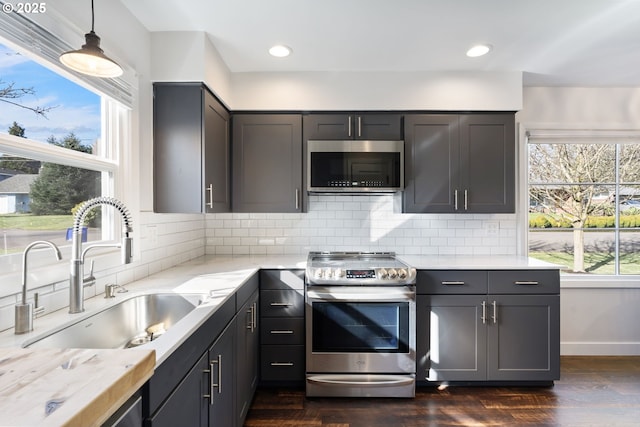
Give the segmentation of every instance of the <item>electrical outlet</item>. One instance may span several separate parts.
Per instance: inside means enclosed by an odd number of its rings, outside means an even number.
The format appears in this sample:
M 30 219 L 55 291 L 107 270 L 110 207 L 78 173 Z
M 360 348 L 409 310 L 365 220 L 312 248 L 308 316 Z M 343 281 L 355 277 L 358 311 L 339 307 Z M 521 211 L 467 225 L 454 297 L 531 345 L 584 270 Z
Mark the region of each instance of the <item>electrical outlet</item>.
M 499 233 L 499 222 L 495 221 L 489 221 L 484 223 L 484 227 L 486 235 L 489 236 L 497 236 Z

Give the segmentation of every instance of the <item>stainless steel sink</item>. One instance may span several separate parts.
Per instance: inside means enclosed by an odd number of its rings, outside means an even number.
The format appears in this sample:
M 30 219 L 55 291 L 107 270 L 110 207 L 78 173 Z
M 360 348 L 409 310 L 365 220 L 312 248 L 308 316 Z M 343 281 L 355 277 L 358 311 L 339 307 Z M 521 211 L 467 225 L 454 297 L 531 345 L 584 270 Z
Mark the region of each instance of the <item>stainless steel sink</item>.
M 44 335 L 25 342 L 24 347 L 55 348 L 104 348 L 111 349 L 135 347 L 160 338 L 165 331 L 169 329 L 198 306 L 201 299 L 200 295 L 165 294 L 157 293 L 135 296 L 124 300 L 110 307 L 89 316 L 77 322 L 54 330 Z

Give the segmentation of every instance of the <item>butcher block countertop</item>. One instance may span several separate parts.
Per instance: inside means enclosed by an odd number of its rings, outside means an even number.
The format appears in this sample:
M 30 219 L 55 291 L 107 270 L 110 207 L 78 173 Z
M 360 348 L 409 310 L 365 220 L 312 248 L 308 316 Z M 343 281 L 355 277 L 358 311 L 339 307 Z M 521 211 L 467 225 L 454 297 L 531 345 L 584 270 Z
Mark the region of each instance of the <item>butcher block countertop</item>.
M 99 426 L 145 383 L 152 376 L 155 363 L 154 350 L 129 349 L 125 350 L 89 349 L 42 349 L 0 348 L 0 426 Z

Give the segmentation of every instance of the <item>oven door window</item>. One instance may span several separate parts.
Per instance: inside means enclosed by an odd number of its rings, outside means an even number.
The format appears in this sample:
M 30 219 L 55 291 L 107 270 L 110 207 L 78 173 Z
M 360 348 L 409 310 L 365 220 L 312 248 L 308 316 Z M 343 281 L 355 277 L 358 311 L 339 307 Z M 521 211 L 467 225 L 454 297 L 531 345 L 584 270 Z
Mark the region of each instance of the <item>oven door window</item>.
M 407 353 L 409 348 L 409 303 L 401 302 L 383 302 L 377 303 L 349 302 L 312 302 L 312 342 L 313 352 L 320 352 L 361 353 L 365 352 L 378 353 Z

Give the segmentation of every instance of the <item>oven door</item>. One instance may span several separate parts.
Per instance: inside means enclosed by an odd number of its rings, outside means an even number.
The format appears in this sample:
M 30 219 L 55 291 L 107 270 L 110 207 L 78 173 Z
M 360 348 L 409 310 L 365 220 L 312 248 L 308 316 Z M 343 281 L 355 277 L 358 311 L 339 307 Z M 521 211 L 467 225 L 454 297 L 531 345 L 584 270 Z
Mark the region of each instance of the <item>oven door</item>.
M 308 286 L 306 294 L 306 369 L 308 373 L 360 373 L 415 374 L 415 286 L 386 287 L 382 286 Z

